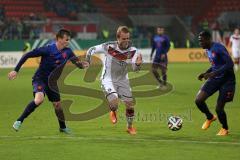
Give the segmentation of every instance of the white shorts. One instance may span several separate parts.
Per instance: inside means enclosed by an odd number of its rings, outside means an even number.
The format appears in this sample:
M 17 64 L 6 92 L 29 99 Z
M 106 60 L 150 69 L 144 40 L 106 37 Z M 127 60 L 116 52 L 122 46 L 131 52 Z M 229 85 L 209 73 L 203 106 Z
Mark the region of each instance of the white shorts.
M 101 87 L 106 97 L 111 94 L 117 94 L 115 95 L 123 101 L 131 101 L 133 100 L 132 95 L 132 94 L 129 82 L 128 80 L 124 81 L 120 81 L 116 82 L 106 81 L 102 80 Z
M 240 58 L 240 49 L 238 48 L 232 48 L 232 54 L 233 58 Z

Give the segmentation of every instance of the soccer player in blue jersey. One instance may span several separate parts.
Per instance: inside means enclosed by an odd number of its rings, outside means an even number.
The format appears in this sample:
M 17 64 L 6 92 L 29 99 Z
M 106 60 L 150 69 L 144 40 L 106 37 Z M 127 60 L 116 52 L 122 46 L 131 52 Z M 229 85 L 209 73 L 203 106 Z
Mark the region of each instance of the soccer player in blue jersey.
M 234 64 L 228 52 L 224 46 L 219 43 L 212 42 L 211 38 L 211 34 L 207 31 L 202 31 L 199 35 L 199 43 L 202 48 L 206 49 L 206 53 L 212 66 L 205 72 L 200 74 L 197 79 L 201 80 L 203 79 L 207 80 L 201 88 L 196 97 L 195 102 L 200 111 L 204 113 L 207 119 L 201 127 L 205 130 L 209 128 L 210 124 L 218 118 L 222 126 L 220 130 L 216 135 L 223 136 L 228 135 L 228 130 L 227 117 L 225 112 L 224 107 L 226 103 L 232 101 L 234 96 L 235 90 L 235 76 L 233 68 Z M 217 116 L 213 115 L 209 110 L 207 104 L 204 102 L 217 91 L 219 91 L 219 95 L 217 100 L 216 109 Z
M 67 29 L 62 29 L 57 32 L 56 38 L 56 42 L 46 46 L 39 48 L 33 50 L 25 54 L 20 60 L 14 70 L 9 73 L 8 76 L 9 80 L 12 80 L 16 78 L 19 71 L 21 67 L 25 62 L 29 58 L 37 57 L 41 57 L 41 61 L 39 67 L 32 78 L 32 80 L 34 99 L 26 107 L 24 111 L 20 117 L 14 122 L 13 127 L 16 131 L 18 131 L 24 120 L 26 118 L 44 101 L 44 96 L 47 95 L 48 99 L 52 102 L 55 109 L 56 116 L 57 116 L 60 127 L 59 132 L 70 133 L 70 130 L 66 127 L 64 115 L 63 111 L 61 107 L 60 98 L 60 94 L 56 91 L 51 90 L 48 82 L 50 74 L 58 67 L 63 67 L 67 62 L 69 60 L 79 68 L 84 68 L 88 67 L 88 62 L 80 61 L 78 57 L 76 57 L 71 49 L 67 47 L 69 43 L 70 39 L 70 33 Z
M 162 27 L 157 27 L 157 34 L 153 37 L 152 42 L 152 49 L 150 57 L 151 62 L 152 60 L 153 54 L 156 49 L 155 57 L 154 55 L 152 67 L 152 72 L 154 76 L 159 83 L 159 87 L 158 88 L 162 89 L 166 88 L 167 76 L 167 70 L 168 60 L 167 53 L 170 47 L 170 42 L 168 36 L 164 34 L 164 28 Z M 160 69 L 162 74 L 162 79 L 160 76 L 158 72 L 158 69 Z

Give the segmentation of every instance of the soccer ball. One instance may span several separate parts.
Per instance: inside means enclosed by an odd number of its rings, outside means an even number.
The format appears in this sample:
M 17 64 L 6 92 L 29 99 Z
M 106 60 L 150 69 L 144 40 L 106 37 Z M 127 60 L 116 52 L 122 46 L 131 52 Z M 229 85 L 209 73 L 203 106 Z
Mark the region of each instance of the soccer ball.
M 176 116 L 170 116 L 168 119 L 168 128 L 173 131 L 177 131 L 181 129 L 182 127 L 183 121 L 180 117 Z

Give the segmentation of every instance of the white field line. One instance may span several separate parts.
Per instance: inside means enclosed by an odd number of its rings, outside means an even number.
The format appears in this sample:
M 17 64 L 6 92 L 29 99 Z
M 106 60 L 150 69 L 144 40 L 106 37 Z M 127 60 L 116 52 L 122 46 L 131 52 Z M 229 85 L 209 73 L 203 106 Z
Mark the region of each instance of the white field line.
M 144 142 L 159 142 L 178 143 L 184 143 L 201 144 L 217 144 L 232 145 L 236 145 L 240 146 L 240 142 L 236 142 L 212 141 L 205 141 L 191 140 L 187 140 L 169 139 L 158 139 L 140 138 L 114 138 L 100 137 L 98 138 L 94 137 L 90 137 L 72 136 L 64 136 L 66 137 L 60 136 L 0 136 L 0 139 L 9 140 L 13 139 L 24 140 L 64 140 L 62 139 L 70 140 L 74 140 L 81 141 L 79 140 L 92 141 L 98 140 L 101 141 L 114 141 L 118 142 L 120 141 L 135 142 L 139 142 L 137 143 Z M 221 138 L 220 136 L 219 138 Z

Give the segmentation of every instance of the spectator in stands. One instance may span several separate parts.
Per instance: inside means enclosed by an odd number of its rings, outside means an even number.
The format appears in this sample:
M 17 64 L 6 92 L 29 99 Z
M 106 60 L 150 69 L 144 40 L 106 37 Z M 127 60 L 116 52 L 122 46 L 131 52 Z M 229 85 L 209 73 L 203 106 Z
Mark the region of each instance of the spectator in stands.
M 24 54 L 31 51 L 31 44 L 30 43 L 26 41 L 27 42 L 24 42 L 23 52 Z
M 2 33 L 3 29 L 3 25 L 0 24 L 0 32 L 1 30 L 0 35 L 0 40 L 4 39 L 3 38 L 3 31 Z
M 77 12 L 73 10 L 73 11 L 70 12 L 68 18 L 69 16 L 69 19 L 74 21 L 78 20 Z
M 231 31 L 235 29 L 237 26 L 237 22 L 235 21 L 230 21 L 229 24 L 229 28 Z
M 37 15 L 36 17 L 35 13 L 30 13 L 29 16 L 29 20 L 34 21 L 38 20 Z
M 170 49 L 174 49 L 175 47 L 175 45 L 173 41 L 170 41 Z
M 219 21 L 215 21 L 211 26 L 212 34 L 212 41 L 214 42 L 223 43 L 220 33 L 220 26 L 218 22 Z
M 65 8 L 65 4 L 63 2 L 59 1 L 56 3 L 55 9 L 55 13 L 56 11 L 57 15 L 64 17 L 67 16 L 67 10 Z
M 16 23 L 17 35 L 17 39 L 22 39 L 23 27 L 22 21 L 20 19 L 16 19 Z
M 4 21 L 5 17 L 5 11 L 3 6 L 1 4 L 0 7 L 0 21 Z
M 4 22 L 5 25 L 3 33 L 3 39 L 13 39 L 13 35 L 14 29 L 13 19 L 9 18 Z
M 102 36 L 104 39 L 108 39 L 110 35 L 110 33 L 108 29 L 107 28 L 103 28 L 102 31 Z
M 209 24 L 207 19 L 205 18 L 202 23 L 201 26 L 202 24 L 202 30 L 206 30 L 205 31 L 209 30 Z
M 67 3 L 66 8 L 68 12 L 69 15 L 71 12 L 77 12 L 78 9 L 77 4 L 73 3 L 75 2 L 69 1 L 66 3 L 66 5 Z
M 42 31 L 42 27 L 35 24 L 32 24 L 30 27 L 29 39 L 38 39 L 40 37 L 40 33 L 44 32 Z

